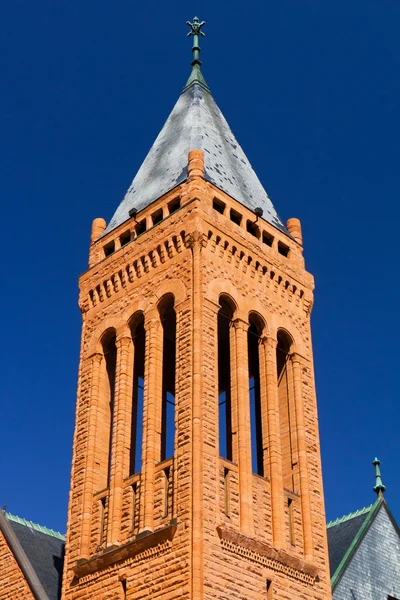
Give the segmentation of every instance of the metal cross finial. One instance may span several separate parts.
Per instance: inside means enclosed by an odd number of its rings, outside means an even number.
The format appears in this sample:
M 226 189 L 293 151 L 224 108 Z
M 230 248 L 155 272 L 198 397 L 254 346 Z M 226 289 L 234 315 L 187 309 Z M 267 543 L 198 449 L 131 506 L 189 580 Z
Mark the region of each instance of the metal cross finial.
M 193 59 L 191 63 L 192 67 L 192 71 L 186 85 L 183 90 L 184 92 L 193 85 L 196 84 L 200 85 L 204 90 L 210 93 L 210 91 L 204 78 L 201 72 L 201 62 L 199 58 L 200 51 L 199 40 L 199 36 L 205 36 L 205 33 L 200 29 L 205 25 L 205 21 L 200 21 L 198 17 L 194 17 L 192 22 L 188 21 L 186 22 L 190 29 L 187 35 L 189 36 L 193 36 L 193 48 L 192 46 Z
M 193 22 L 187 21 L 187 25 L 191 28 L 187 35 L 189 36 L 193 36 L 193 48 L 192 46 L 193 58 L 192 65 L 193 67 L 202 65 L 199 59 L 199 54 L 200 50 L 199 43 L 199 36 L 205 36 L 205 33 L 200 29 L 205 25 L 205 21 L 200 22 L 198 17 L 194 17 Z
M 207 23 L 204 21 L 200 22 L 197 16 L 193 17 L 193 22 L 188 21 L 186 22 L 189 27 L 191 27 L 191 31 L 186 35 L 190 36 L 192 35 L 197 36 L 195 35 L 205 36 L 205 33 L 200 29 Z
M 380 466 L 380 461 L 376 457 L 372 464 L 375 466 L 375 470 L 376 484 L 373 489 L 373 491 L 377 493 L 379 497 L 380 496 L 384 494 L 382 493 L 385 492 L 386 488 L 383 484 L 381 477 Z

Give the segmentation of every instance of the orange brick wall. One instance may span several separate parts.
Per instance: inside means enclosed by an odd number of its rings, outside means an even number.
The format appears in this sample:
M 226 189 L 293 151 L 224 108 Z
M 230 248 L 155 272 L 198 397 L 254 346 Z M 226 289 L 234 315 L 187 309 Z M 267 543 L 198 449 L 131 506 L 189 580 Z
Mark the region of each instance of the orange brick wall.
M 300 246 L 262 220 L 260 224 L 267 231 L 290 246 L 289 258 L 278 254 L 276 243 L 270 248 L 211 207 L 214 195 L 252 220 L 255 215 L 202 180 L 200 158 L 195 155 L 198 171 L 189 181 L 155 203 L 140 219 L 181 195 L 181 209 L 110 256 L 102 259 L 102 247 L 135 223 L 127 223 L 90 246 L 90 270 L 80 278 L 80 301 L 83 323 L 63 594 L 63 599 L 124 598 L 121 579 L 126 579 L 127 599 L 259 599 L 266 598 L 266 580 L 272 580 L 273 598 L 284 600 L 330 600 L 320 455 L 309 318 L 313 300 L 313 279 L 305 270 Z M 177 318 L 176 440 L 174 460 L 147 465 L 143 473 L 129 478 L 122 459 L 122 492 L 116 482 L 108 491 L 95 488 L 101 478 L 101 461 L 96 459 L 96 438 L 103 429 L 99 379 L 101 356 L 99 341 L 106 328 L 114 327 L 118 340 L 124 338 L 129 358 L 129 320 L 136 310 L 144 311 L 145 327 L 152 328 L 153 350 L 146 349 L 144 431 L 153 433 L 143 441 L 143 456 L 157 448 L 159 431 L 151 422 L 159 423 L 160 355 L 157 303 L 165 293 L 174 293 Z M 265 444 L 265 478 L 249 472 L 249 422 L 243 420 L 247 402 L 243 347 L 244 334 L 250 311 L 256 312 L 266 322 L 259 360 L 270 361 L 270 349 L 280 327 L 292 335 L 297 369 L 289 376 L 292 436 L 302 462 L 297 465 L 293 492 L 276 485 L 276 466 L 270 462 L 273 448 L 279 447 L 280 426 L 275 414 L 264 412 L 269 424 L 278 423 Z M 237 308 L 232 331 L 233 441 L 233 463 L 219 457 L 218 428 L 217 336 L 218 297 L 222 293 L 230 295 Z M 120 494 L 121 515 L 111 535 L 117 536 L 110 546 L 110 522 L 104 522 L 106 536 L 100 549 L 100 501 L 104 496 L 107 508 L 116 506 Z M 123 457 L 128 449 L 130 412 L 122 405 L 118 439 L 112 449 Z M 135 553 L 134 546 L 146 539 L 143 530 L 163 533 L 172 521 L 176 531 L 173 537 Z M 119 402 L 129 402 L 130 358 L 121 362 L 127 388 L 120 388 Z M 273 391 L 269 362 L 263 362 L 270 403 Z M 165 467 L 170 467 L 168 513 L 165 517 Z M 117 546 L 124 551 L 113 564 L 106 561 Z M 292 537 L 289 526 L 288 498 L 292 500 Z M 229 494 L 225 493 L 225 470 L 229 471 Z M 133 483 L 138 487 L 133 519 Z M 152 493 L 145 496 L 146 481 L 152 484 Z M 282 464 L 282 450 L 273 458 Z M 87 575 L 90 564 L 98 565 L 95 570 Z M 151 337 L 146 330 L 146 346 Z
M 24 600 L 34 600 L 34 597 L 25 579 L 23 574 L 10 549 L 2 533 L 0 531 L 0 600 L 9 600 L 13 599 Z

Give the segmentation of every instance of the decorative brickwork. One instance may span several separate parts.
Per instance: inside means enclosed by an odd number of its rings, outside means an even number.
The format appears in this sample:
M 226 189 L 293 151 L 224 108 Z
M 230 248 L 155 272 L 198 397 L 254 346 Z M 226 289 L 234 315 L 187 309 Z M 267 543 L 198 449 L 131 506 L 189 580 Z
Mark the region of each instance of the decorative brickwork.
M 23 600 L 34 600 L 35 598 L 21 570 L 2 533 L 0 531 L 0 600 L 20 599 Z
M 255 230 L 255 214 L 204 180 L 204 156 L 199 150 L 189 153 L 188 180 L 103 237 L 104 222 L 94 221 L 88 271 L 80 277 L 80 301 L 83 323 L 63 592 L 63 600 L 120 598 L 254 600 L 266 598 L 267 578 L 276 600 L 330 600 L 325 522 L 309 316 L 313 301 L 313 278 L 304 268 L 300 222 L 290 222 L 293 239 L 259 217 Z M 230 324 L 231 412 L 232 461 L 219 456 L 217 323 L 221 294 L 232 304 L 234 315 Z M 163 427 L 163 327 L 159 310 L 166 297 L 172 298 L 176 321 L 175 413 L 175 441 L 173 457 L 161 462 Z M 129 473 L 134 352 L 130 327 L 131 317 L 141 312 L 146 334 L 143 421 L 142 467 L 140 473 Z M 258 348 L 260 387 L 263 476 L 252 473 L 248 354 L 247 337 L 251 318 L 262 328 Z M 285 395 L 280 391 L 277 373 L 277 343 L 283 334 L 290 342 Z M 104 343 L 106 333 L 115 335 L 116 361 L 114 389 Z M 137 236 L 137 224 L 146 222 L 146 229 Z M 285 450 L 285 444 L 291 444 L 292 455 Z

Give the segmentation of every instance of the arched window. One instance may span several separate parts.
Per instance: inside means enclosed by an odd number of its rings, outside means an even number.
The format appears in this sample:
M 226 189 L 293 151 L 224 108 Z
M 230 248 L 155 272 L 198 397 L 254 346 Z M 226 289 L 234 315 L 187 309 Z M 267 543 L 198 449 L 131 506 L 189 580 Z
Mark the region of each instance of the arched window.
M 142 459 L 143 404 L 144 393 L 145 343 L 145 334 L 143 313 L 139 313 L 133 317 L 131 324 L 131 329 L 134 351 L 133 380 L 132 406 L 131 427 L 130 462 L 130 476 L 141 471 Z
M 159 305 L 159 310 L 163 331 L 163 347 L 162 370 L 162 416 L 161 439 L 161 461 L 173 456 L 174 452 L 175 430 L 175 383 L 176 361 L 176 314 L 174 308 L 174 297 L 168 293 L 161 301 Z
M 293 470 L 293 442 L 294 412 L 293 403 L 291 400 L 290 388 L 292 375 L 291 373 L 290 350 L 292 341 L 286 332 L 279 330 L 277 337 L 278 341 L 276 358 L 277 366 L 278 393 L 279 399 L 279 410 L 281 434 L 282 462 L 284 486 L 288 489 L 294 490 Z
M 219 417 L 219 452 L 221 456 L 232 461 L 232 422 L 231 399 L 231 361 L 230 334 L 231 324 L 234 312 L 230 301 L 225 297 L 221 296 L 219 303 L 221 307 L 218 313 L 218 319 L 217 323 L 218 333 L 218 395 Z
M 249 316 L 248 343 L 249 386 L 250 406 L 251 442 L 252 456 L 252 470 L 259 475 L 264 476 L 263 453 L 262 424 L 261 403 L 260 376 L 259 347 L 260 337 L 262 333 L 263 324 L 257 315 L 252 314 Z
M 112 436 L 114 412 L 115 387 L 116 371 L 116 359 L 117 355 L 116 344 L 116 335 L 114 330 L 108 330 L 101 340 L 104 358 L 104 368 L 100 393 L 100 398 L 99 415 L 101 418 L 97 442 L 101 468 L 100 469 L 100 475 L 99 488 L 108 487 L 110 482 L 112 451 Z

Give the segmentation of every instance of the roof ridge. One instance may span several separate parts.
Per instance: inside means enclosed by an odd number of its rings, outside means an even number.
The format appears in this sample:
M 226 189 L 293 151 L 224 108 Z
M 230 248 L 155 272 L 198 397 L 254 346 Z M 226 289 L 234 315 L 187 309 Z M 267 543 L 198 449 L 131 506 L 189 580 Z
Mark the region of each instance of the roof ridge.
M 373 508 L 374 504 L 371 504 L 371 505 L 358 510 L 331 521 L 327 523 L 327 528 L 329 528 L 335 526 L 353 518 L 366 514 Z
M 52 529 L 40 525 L 32 522 L 28 520 L 17 516 L 7 512 L 4 512 L 5 516 L 8 520 L 28 527 L 34 530 L 59 539 L 65 542 L 65 535 Z
M 331 587 L 333 591 L 338 583 L 352 558 L 355 552 L 369 528 L 378 511 L 385 502 L 383 496 L 378 496 L 376 503 L 372 504 L 368 512 L 368 508 L 362 509 L 364 511 L 368 513 L 366 517 L 363 521 L 345 554 L 342 559 L 331 578 Z

